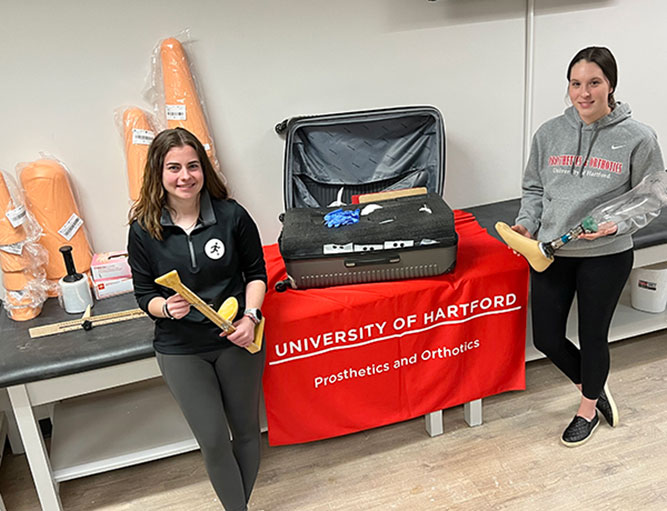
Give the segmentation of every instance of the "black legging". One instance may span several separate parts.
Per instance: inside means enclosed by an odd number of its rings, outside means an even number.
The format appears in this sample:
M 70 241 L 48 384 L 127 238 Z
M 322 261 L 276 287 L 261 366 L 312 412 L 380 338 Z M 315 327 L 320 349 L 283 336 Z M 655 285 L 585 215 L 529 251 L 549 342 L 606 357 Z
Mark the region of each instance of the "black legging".
M 609 372 L 610 361 L 608 343 L 608 331 L 614 311 L 633 264 L 633 251 L 629 250 L 621 253 L 605 256 L 580 258 L 558 257 L 542 274 L 531 270 L 531 292 L 533 339 L 536 348 L 546 355 L 573 383 L 582 385 L 582 394 L 589 399 L 597 399 L 602 391 Z M 580 350 L 566 337 L 567 318 L 576 291 L 577 298 L 578 331 Z
M 168 355 L 157 353 L 157 361 L 167 384 L 179 405 L 200 447 L 209 477 L 216 493 L 227 511 L 245 511 L 258 472 L 260 456 L 259 402 L 265 354 L 264 350 L 253 355 L 246 350 L 234 347 L 193 355 Z M 233 437 L 230 441 L 229 430 Z

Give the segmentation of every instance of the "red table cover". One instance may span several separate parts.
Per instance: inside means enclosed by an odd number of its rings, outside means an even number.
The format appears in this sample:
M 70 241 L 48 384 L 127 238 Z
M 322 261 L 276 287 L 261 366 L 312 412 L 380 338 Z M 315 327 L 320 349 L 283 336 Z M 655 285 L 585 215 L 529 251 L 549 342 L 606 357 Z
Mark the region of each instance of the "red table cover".
M 270 445 L 279 445 L 312 441 L 346 434 L 401 421 L 506 391 L 525 389 L 525 337 L 529 266 L 503 244 L 486 233 L 469 213 L 455 211 L 455 227 L 459 237 L 457 263 L 454 272 L 436 277 L 301 290 L 274 291 L 276 282 L 287 277 L 277 244 L 264 247 L 270 286 L 262 309 L 266 317 L 265 346 L 267 357 L 263 381 Z

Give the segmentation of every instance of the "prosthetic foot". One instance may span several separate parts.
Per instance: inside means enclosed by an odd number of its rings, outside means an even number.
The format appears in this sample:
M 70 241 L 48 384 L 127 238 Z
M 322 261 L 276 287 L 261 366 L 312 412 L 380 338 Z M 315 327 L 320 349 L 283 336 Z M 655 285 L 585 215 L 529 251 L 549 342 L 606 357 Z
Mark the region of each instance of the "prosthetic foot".
M 509 247 L 524 257 L 535 271 L 540 272 L 544 271 L 553 261 L 553 252 L 545 249 L 546 244 L 533 239 L 528 238 L 512 230 L 510 226 L 503 222 L 496 222 L 495 229 Z

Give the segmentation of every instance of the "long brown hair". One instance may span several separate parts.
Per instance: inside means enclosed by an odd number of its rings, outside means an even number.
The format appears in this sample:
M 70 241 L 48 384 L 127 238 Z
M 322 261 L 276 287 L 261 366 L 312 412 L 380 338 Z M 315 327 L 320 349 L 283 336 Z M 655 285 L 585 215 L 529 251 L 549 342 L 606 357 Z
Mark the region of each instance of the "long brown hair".
M 229 195 L 227 188 L 211 163 L 203 146 L 196 136 L 181 127 L 162 131 L 155 138 L 150 145 L 144 170 L 142 186 L 139 198 L 132 206 L 129 213 L 129 222 L 138 221 L 154 239 L 162 240 L 162 228 L 160 221 L 162 210 L 166 205 L 166 194 L 162 182 L 164 162 L 167 154 L 172 148 L 177 147 L 191 146 L 196 152 L 203 169 L 204 179 L 204 186 L 211 197 L 218 199 L 227 199 Z

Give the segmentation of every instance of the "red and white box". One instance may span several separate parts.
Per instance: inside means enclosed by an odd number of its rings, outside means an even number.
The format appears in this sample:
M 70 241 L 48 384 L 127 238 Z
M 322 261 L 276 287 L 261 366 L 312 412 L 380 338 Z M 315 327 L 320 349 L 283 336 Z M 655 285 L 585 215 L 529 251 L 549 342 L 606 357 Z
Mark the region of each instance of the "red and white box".
M 131 277 L 129 278 L 117 278 L 93 280 L 93 289 L 96 299 L 102 299 L 133 291 L 133 282 Z
M 91 263 L 91 274 L 94 281 L 99 281 L 111 279 L 123 279 L 132 278 L 131 270 L 128 261 L 128 256 L 127 252 L 121 251 L 112 251 L 114 252 L 95 253 Z

